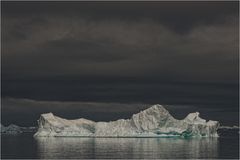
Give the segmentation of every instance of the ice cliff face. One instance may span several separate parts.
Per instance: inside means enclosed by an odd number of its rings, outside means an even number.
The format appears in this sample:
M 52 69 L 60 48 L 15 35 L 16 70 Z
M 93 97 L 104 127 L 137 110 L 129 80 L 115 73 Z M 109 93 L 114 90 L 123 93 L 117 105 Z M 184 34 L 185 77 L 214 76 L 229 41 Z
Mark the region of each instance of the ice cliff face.
M 60 136 L 69 136 L 92 137 L 168 137 L 172 136 L 177 137 L 217 137 L 217 130 L 219 126 L 219 122 L 215 121 L 211 121 L 206 122 L 206 120 L 200 118 L 198 112 L 194 113 L 190 113 L 186 118 L 182 120 L 178 120 L 172 117 L 168 111 L 161 105 L 154 105 L 149 108 L 139 113 L 135 114 L 129 119 L 121 119 L 116 121 L 104 122 L 96 122 L 89 120 L 83 118 L 74 120 L 67 120 L 53 115 L 52 113 L 42 114 L 38 120 L 39 126 L 37 133 L 33 136 L 37 137 Z

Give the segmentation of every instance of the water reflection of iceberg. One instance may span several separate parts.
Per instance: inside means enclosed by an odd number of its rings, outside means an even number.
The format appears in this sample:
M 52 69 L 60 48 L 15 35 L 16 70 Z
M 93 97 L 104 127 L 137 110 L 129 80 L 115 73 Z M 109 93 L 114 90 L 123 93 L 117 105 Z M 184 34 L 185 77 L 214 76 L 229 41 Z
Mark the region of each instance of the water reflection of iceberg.
M 39 158 L 55 158 L 53 159 L 62 158 L 174 158 L 218 158 L 218 138 L 187 139 L 183 139 L 161 138 L 73 138 L 67 137 L 69 138 L 37 138 L 38 150 Z

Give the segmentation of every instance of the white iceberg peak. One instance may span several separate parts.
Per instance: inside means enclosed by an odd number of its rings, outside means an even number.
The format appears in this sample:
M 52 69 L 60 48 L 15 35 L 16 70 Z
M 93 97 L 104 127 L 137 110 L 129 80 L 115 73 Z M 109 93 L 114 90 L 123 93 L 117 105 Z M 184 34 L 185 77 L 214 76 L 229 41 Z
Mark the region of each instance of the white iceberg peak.
M 207 121 L 199 117 L 199 112 L 191 113 L 183 120 L 178 120 L 171 116 L 171 115 L 162 105 L 156 104 L 147 109 L 135 114 L 129 119 L 121 119 L 116 121 L 104 122 L 96 122 L 89 120 L 81 118 L 82 119 L 70 120 L 64 119 L 53 115 L 52 113 L 42 114 L 38 122 L 39 124 L 38 132 L 35 135 L 35 137 L 42 136 L 69 136 L 92 137 L 157 137 L 168 136 L 191 137 L 200 136 L 213 137 L 217 136 L 217 128 L 219 127 L 219 123 L 216 121 Z
M 198 112 L 194 112 L 196 113 L 192 113 L 188 114 L 188 116 L 184 119 L 187 121 L 194 123 L 202 123 L 202 124 L 206 123 L 206 120 L 203 119 L 199 117 L 200 113 Z
M 53 118 L 54 116 L 52 112 L 48 113 L 42 114 L 43 117 Z

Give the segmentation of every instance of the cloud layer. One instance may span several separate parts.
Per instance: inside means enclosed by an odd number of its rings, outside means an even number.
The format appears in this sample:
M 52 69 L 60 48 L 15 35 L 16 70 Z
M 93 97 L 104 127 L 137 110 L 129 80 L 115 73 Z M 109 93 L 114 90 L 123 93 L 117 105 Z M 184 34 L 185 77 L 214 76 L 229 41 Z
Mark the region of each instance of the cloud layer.
M 70 119 L 85 118 L 90 119 L 96 121 L 108 121 L 120 119 L 126 119 L 131 117 L 132 115 L 150 107 L 153 104 L 127 103 L 114 103 L 92 102 L 81 102 L 47 101 L 39 101 L 27 99 L 3 98 L 1 111 L 3 112 L 2 117 L 1 123 L 5 125 L 10 125 L 8 124 L 13 123 L 24 126 L 28 126 L 37 125 L 37 119 L 39 119 L 40 114 L 45 113 L 51 112 L 56 115 L 61 117 Z M 237 124 L 239 112 L 235 109 L 229 108 L 226 106 L 219 106 L 211 107 L 204 105 L 163 105 L 174 117 L 178 119 L 182 119 L 186 117 L 188 113 L 197 111 L 201 113 L 201 117 L 205 119 L 211 119 L 220 121 L 221 125 L 235 125 Z
M 135 103 L 146 104 L 150 103 L 206 105 L 212 108 L 227 106 L 234 110 L 238 109 L 238 73 L 239 47 L 238 2 L 141 2 L 137 3 L 131 2 L 34 2 L 2 2 L 2 97 L 24 98 L 45 101 L 81 101 L 119 103 Z
M 164 77 L 170 79 L 175 78 L 180 81 L 226 82 L 236 82 L 238 67 L 237 68 L 238 60 L 238 27 L 236 17 L 224 17 L 221 24 L 217 24 L 199 25 L 192 28 L 186 33 L 180 34 L 156 22 L 148 20 L 140 20 L 135 22 L 124 20 L 94 20 L 84 17 L 56 17 L 50 16 L 41 16 L 42 22 L 38 22 L 41 20 L 34 20 L 35 17 L 9 18 L 3 21 L 3 74 L 8 75 L 19 74 L 27 77 L 52 76 L 60 75 L 67 76 L 79 76 L 83 75 L 106 76 L 143 76 Z M 21 28 L 23 22 L 27 27 Z

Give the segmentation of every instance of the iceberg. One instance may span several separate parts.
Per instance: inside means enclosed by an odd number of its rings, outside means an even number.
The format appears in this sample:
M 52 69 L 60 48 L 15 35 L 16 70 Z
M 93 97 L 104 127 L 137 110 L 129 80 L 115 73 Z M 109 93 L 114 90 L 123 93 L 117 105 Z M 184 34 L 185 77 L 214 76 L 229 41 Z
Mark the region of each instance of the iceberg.
M 22 133 L 22 131 L 20 127 L 16 125 L 12 124 L 10 124 L 10 125 L 6 127 L 1 124 L 1 134 L 3 134 L 16 135 Z
M 21 131 L 24 133 L 35 133 L 37 131 L 37 127 L 32 126 L 30 127 L 20 127 Z
M 37 130 L 37 128 L 35 127 L 21 127 L 14 124 L 10 124 L 9 126 L 5 126 L 1 124 L 1 134 L 10 135 L 17 135 L 23 133 L 29 133 L 36 132 Z
M 240 129 L 240 127 L 238 126 L 234 126 L 236 125 L 232 126 L 220 126 L 219 129 Z
M 133 115 L 130 119 L 120 119 L 115 121 L 105 122 L 96 122 L 82 118 L 74 120 L 69 120 L 61 118 L 56 116 L 51 113 L 41 114 L 40 118 L 38 121 L 38 131 L 34 135 L 34 137 L 96 137 L 181 137 L 185 138 L 190 137 L 218 137 L 217 130 L 219 126 L 219 122 L 211 120 L 207 121 L 199 117 L 199 112 L 187 114 L 187 117 L 182 120 L 178 120 L 173 117 L 162 105 L 156 104 L 145 110 Z

